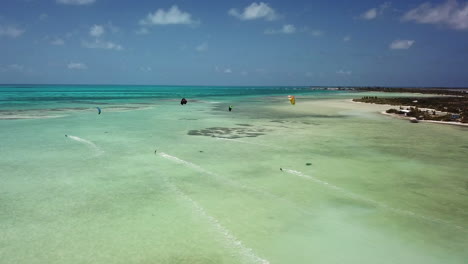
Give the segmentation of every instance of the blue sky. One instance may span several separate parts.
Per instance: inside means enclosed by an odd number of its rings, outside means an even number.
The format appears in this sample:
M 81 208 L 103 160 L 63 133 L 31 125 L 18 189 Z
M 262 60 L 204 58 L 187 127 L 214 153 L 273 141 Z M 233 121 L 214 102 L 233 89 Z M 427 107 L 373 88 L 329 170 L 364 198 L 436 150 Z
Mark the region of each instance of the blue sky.
M 116 84 L 205 85 L 315 85 L 444 86 L 468 86 L 468 2 L 454 0 L 432 1 L 407 0 L 391 1 L 308 0 L 300 1 L 246 1 L 242 0 L 220 1 L 70 0 L 2 0 L 0 7 L 0 83 Z

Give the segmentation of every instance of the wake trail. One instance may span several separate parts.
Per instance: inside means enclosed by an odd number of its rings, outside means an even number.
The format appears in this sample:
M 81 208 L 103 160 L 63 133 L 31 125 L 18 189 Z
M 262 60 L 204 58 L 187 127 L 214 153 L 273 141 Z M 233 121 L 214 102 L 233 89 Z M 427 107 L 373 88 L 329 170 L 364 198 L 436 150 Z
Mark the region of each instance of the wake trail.
M 246 262 L 251 263 L 269 264 L 269 261 L 260 257 L 250 248 L 245 246 L 243 242 L 239 239 L 235 237 L 233 233 L 221 224 L 219 220 L 207 213 L 207 211 L 198 203 L 186 194 L 174 184 L 169 182 L 165 177 L 164 181 L 171 191 L 176 194 L 179 198 L 183 200 L 190 205 L 192 209 L 198 213 L 202 217 L 206 218 L 213 228 L 222 235 L 226 242 L 228 243 L 229 247 L 235 249 L 243 257 Z
M 209 175 L 225 184 L 238 188 L 243 189 L 250 192 L 259 194 L 282 202 L 299 211 L 304 214 L 312 215 L 314 214 L 297 205 L 289 200 L 279 196 L 273 194 L 262 189 L 249 186 L 219 175 L 210 171 L 208 171 L 201 167 L 197 165 L 170 155 L 163 152 L 157 154 L 158 155 L 173 162 L 180 164 L 199 172 L 205 174 Z
M 343 194 L 353 199 L 363 201 L 378 207 L 383 208 L 398 214 L 403 215 L 409 216 L 427 221 L 445 225 L 467 232 L 464 227 L 456 225 L 444 220 L 432 217 L 417 214 L 411 211 L 401 209 L 392 207 L 384 203 L 373 200 L 354 193 L 347 190 L 314 177 L 295 170 L 287 169 L 282 169 L 287 173 L 298 176 L 322 185 L 328 188 Z
M 76 136 L 68 135 L 67 136 L 67 137 L 75 141 L 82 143 L 86 145 L 95 151 L 96 155 L 96 156 L 101 155 L 105 152 L 97 146 L 97 145 L 92 142 L 82 138 Z

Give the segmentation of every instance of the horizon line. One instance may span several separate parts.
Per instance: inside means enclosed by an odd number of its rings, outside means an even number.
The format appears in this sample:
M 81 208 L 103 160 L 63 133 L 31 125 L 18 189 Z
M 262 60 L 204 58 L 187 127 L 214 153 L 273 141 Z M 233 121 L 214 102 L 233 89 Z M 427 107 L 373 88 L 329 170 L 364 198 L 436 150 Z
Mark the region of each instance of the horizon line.
M 103 84 L 95 83 L 97 84 L 87 83 L 80 84 L 60 83 L 0 83 L 0 86 L 47 86 L 45 85 L 58 86 L 62 85 L 65 86 L 91 86 L 95 85 L 104 86 L 167 86 L 178 87 L 182 86 L 201 87 L 203 86 L 208 87 L 282 87 L 321 88 L 411 88 L 446 89 L 468 89 L 468 86 L 393 86 L 371 85 L 310 85 L 204 85 L 196 84 L 192 85 L 170 84 Z

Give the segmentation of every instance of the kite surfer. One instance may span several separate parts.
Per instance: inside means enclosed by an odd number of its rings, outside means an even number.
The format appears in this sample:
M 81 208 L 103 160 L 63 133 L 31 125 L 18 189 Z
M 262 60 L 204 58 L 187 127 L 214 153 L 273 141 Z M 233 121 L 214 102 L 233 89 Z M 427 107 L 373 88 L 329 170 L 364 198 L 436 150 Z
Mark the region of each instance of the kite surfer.
M 230 110 L 228 111 L 232 111 L 233 107 L 231 104 L 228 109 Z
M 187 100 L 184 98 L 182 98 L 181 103 L 180 101 L 181 105 L 183 105 L 187 104 Z

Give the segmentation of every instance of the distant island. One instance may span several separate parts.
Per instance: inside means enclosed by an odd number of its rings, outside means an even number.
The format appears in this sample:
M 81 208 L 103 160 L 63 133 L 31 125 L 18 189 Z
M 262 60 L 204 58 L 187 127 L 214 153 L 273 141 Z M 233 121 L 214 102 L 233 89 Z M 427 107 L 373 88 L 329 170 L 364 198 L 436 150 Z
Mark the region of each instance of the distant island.
M 359 99 L 353 99 L 354 102 L 394 105 L 399 107 L 388 109 L 385 113 L 397 115 L 404 117 L 413 118 L 412 120 L 428 120 L 446 122 L 468 123 L 468 89 L 448 89 L 432 88 L 428 89 L 422 88 L 389 88 L 367 87 L 365 88 L 357 88 L 354 90 L 363 91 L 375 91 L 382 92 L 405 93 L 430 94 L 440 95 L 439 96 L 429 97 L 416 96 L 406 97 L 388 97 L 366 96 Z

